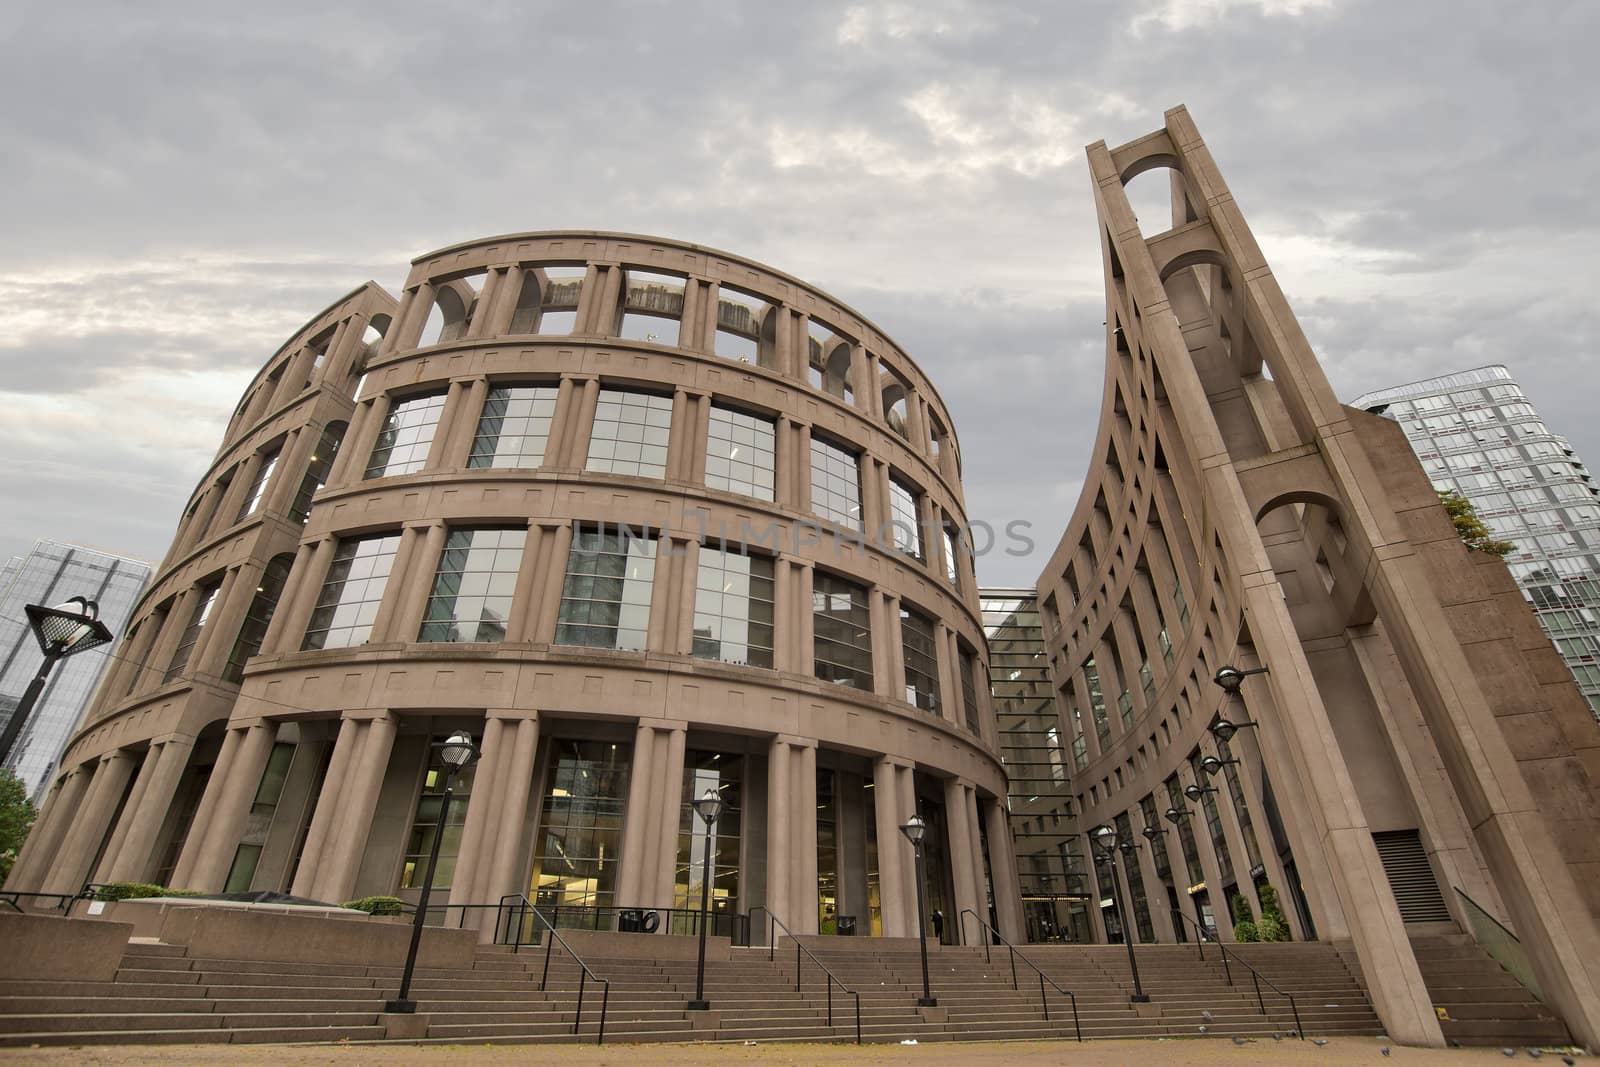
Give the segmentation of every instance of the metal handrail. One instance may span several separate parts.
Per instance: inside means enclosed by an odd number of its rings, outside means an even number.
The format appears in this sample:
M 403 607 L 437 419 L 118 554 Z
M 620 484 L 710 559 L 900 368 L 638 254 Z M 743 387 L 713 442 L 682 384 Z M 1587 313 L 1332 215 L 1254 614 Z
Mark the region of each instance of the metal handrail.
M 1016 961 L 1019 955 L 1015 946 L 991 926 L 972 908 L 963 908 L 958 914 L 958 923 L 964 915 L 970 914 L 991 937 L 984 940 L 985 962 L 991 962 L 991 945 L 994 940 L 1007 947 L 1010 953 L 1010 964 L 1014 990 L 1020 991 L 1016 973 Z M 1026 956 L 1022 956 L 1022 961 L 1034 969 L 1040 980 L 1041 1003 L 1045 1022 L 1050 1019 L 1045 988 L 1047 982 L 1060 993 L 1069 997 L 1072 1006 L 1076 1039 L 1082 1043 L 1081 1025 L 1075 993 L 1064 988 L 1047 976 L 1043 970 Z
M 604 986 L 604 991 L 596 1045 L 603 1044 L 609 999 L 610 980 L 602 978 L 593 972 L 586 962 L 582 960 L 555 928 L 523 894 L 507 894 L 501 898 L 501 908 L 505 909 L 507 900 L 516 900 L 515 909 L 518 913 L 519 933 L 521 920 L 530 913 L 549 930 L 550 937 L 546 941 L 546 954 L 539 988 L 542 993 L 546 990 L 551 956 L 554 944 L 559 941 L 562 946 L 580 967 L 580 980 L 572 1035 L 579 1033 L 586 980 L 591 978 Z
M 1263 1015 L 1267 1014 L 1261 989 L 1263 983 L 1270 989 L 1288 1000 L 1295 1022 L 1296 1037 L 1304 1041 L 1305 1035 L 1298 1011 L 1296 997 L 1276 985 L 1235 952 L 1233 960 L 1246 968 L 1251 974 L 1254 991 L 1258 1000 L 1258 1007 Z M 1221 955 L 1227 981 L 1230 987 L 1234 985 L 1229 964 L 1229 954 L 1223 941 L 1214 937 L 1209 939 L 1216 944 Z M 1202 941 L 1208 938 L 1204 927 L 1178 910 L 1173 908 L 1173 914 L 1194 925 Z M 1203 959 L 1203 947 L 1201 953 Z
M 796 993 L 801 992 L 801 951 L 826 975 L 825 989 L 827 997 L 827 1024 L 831 1030 L 833 1023 L 831 989 L 833 984 L 838 984 L 842 992 L 854 997 L 856 1021 L 856 1044 L 863 1044 L 860 1001 L 860 993 L 850 989 L 806 947 L 801 943 L 796 935 L 768 908 L 763 905 L 757 905 L 751 908 L 752 915 L 758 908 L 769 916 L 769 961 L 775 961 L 776 928 L 782 928 L 794 942 L 796 947 Z

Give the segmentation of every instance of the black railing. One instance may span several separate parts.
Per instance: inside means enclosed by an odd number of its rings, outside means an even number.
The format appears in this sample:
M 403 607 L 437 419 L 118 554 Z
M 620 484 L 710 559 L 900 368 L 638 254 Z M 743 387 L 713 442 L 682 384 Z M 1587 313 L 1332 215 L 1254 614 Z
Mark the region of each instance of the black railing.
M 26 913 L 30 910 L 21 906 L 24 901 L 34 904 L 41 904 L 46 901 L 51 902 L 47 905 L 33 910 L 53 910 L 69 913 L 74 902 L 84 896 L 83 892 L 76 894 L 45 893 L 10 890 L 0 890 L 0 903 L 10 907 L 19 912 Z
M 831 1031 L 833 1024 L 833 1016 L 831 992 L 833 984 L 837 984 L 843 993 L 854 997 L 856 1022 L 855 1026 L 857 1044 L 862 1044 L 862 1031 L 860 997 L 859 992 L 850 989 L 807 948 L 802 944 L 794 933 L 766 907 L 758 904 L 752 911 L 759 909 L 767 914 L 769 961 L 775 961 L 776 930 L 780 928 L 794 941 L 796 949 L 795 967 L 796 993 L 802 992 L 801 952 L 810 959 L 826 977 L 825 988 L 827 999 L 827 1024 Z
M 561 929 L 649 934 L 660 933 L 684 936 L 699 936 L 701 913 L 698 908 L 655 908 L 585 905 L 537 905 L 551 926 Z M 707 915 L 707 933 L 713 936 L 726 936 L 733 945 L 746 946 L 750 945 L 750 917 L 746 914 L 713 911 Z M 463 923 L 466 908 L 497 907 L 496 943 L 514 945 L 539 943 L 531 935 L 538 930 L 526 931 L 520 926 L 512 928 L 505 905 L 469 905 L 453 904 L 439 907 L 463 909 Z
M 971 908 L 963 908 L 958 915 L 958 922 L 963 922 L 966 915 L 970 915 L 989 936 L 982 938 L 986 962 L 992 962 L 991 945 L 997 943 L 1007 947 L 1010 955 L 1010 967 L 1014 990 L 1020 991 L 1015 964 L 1020 955 L 1015 946 L 996 931 Z M 1069 998 L 1072 1008 L 1076 1039 L 1082 1043 L 1081 1024 L 1075 994 L 1049 978 L 1039 966 L 1025 956 L 1021 956 L 1022 961 L 1034 970 L 1038 977 L 1044 1021 L 1048 1022 L 1050 1018 L 1045 986 L 1046 982 L 1061 994 Z
M 515 910 L 522 917 L 530 916 L 544 925 L 550 936 L 545 938 L 546 952 L 539 988 L 541 992 L 546 992 L 552 951 L 558 941 L 580 968 L 580 975 L 572 1035 L 578 1034 L 581 1021 L 586 981 L 592 979 L 604 985 L 604 991 L 597 1038 L 597 1044 L 603 1044 L 608 1007 L 610 981 L 596 975 L 547 919 L 522 894 L 509 894 L 501 899 L 501 910 Z M 517 901 L 508 908 L 507 901 Z
M 1263 983 L 1272 991 L 1286 998 L 1291 1009 L 1295 1024 L 1295 1035 L 1303 1041 L 1305 1037 L 1295 997 L 1273 983 L 1235 952 L 1232 959 L 1250 973 L 1254 990 L 1261 1013 L 1267 1015 L 1262 988 Z M 1177 909 L 1172 909 L 1172 914 L 1195 927 L 1199 935 L 1198 942 L 1202 959 L 1204 957 L 1203 942 L 1209 938 L 1217 946 L 1222 958 L 1226 979 L 1230 987 L 1234 986 L 1228 951 L 1223 941 L 1209 934 L 1200 924 Z

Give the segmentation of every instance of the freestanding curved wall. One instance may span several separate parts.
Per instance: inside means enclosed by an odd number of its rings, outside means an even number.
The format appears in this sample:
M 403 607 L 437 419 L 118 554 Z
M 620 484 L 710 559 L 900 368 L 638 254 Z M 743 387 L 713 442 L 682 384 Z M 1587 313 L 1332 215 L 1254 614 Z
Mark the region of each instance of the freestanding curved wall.
M 318 317 L 278 352 L 248 389 L 126 637 L 124 657 L 80 729 L 10 887 L 74 891 L 87 880 L 141 880 L 200 890 L 271 889 L 327 901 L 413 891 L 439 823 L 437 740 L 461 728 L 480 741 L 482 759 L 458 781 L 438 879 L 452 906 L 491 905 L 512 894 L 571 909 L 696 907 L 707 833 L 688 805 L 709 787 L 725 800 L 712 845 L 718 916 L 767 907 L 796 932 L 916 933 L 912 852 L 898 829 L 916 811 L 931 823 L 928 890 L 947 917 L 975 908 L 1015 935 L 1018 909 L 975 580 L 958 532 L 965 526 L 958 447 L 947 410 L 922 371 L 869 322 L 814 288 L 756 263 L 684 243 L 612 233 L 531 233 L 456 245 L 417 259 L 398 302 L 370 283 Z M 952 920 L 946 938 L 977 937 Z
M 1405 1044 L 1445 1043 L 1407 933 L 1435 928 L 1473 930 L 1488 915 L 1517 931 L 1546 1000 L 1588 1044 L 1600 1037 L 1594 886 L 1599 738 L 1499 560 L 1471 561 L 1397 426 L 1339 404 L 1195 126 L 1182 107 L 1168 113 L 1165 128 L 1117 148 L 1089 145 L 1107 281 L 1107 378 L 1094 460 L 1072 522 L 1037 584 L 1038 607 L 1070 781 L 1057 789 L 1068 821 L 1056 859 L 1032 849 L 1019 856 L 1028 910 L 1048 909 L 1049 927 L 1103 940 L 1114 922 L 1140 941 L 1193 939 L 1200 925 L 1231 939 L 1233 900 L 1261 915 L 1266 884 L 1277 888 L 1291 935 L 1350 944 L 1388 1033 Z M 1146 171 L 1164 170 L 1171 186 L 1171 226 L 1147 236 L 1133 215 L 1124 185 Z M 1132 847 L 1115 861 L 1133 914 L 1115 915 L 1112 864 L 1087 837 L 1104 824 Z M 1033 609 L 1032 600 L 997 598 L 997 625 L 1022 634 Z M 1038 890 L 1045 880 L 1068 888 L 1062 900 Z

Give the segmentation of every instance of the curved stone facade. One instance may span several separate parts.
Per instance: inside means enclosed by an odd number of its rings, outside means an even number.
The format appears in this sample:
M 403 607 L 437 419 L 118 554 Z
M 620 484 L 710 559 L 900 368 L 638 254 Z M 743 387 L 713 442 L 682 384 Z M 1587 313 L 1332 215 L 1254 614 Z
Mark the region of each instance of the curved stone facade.
M 1118 148 L 1089 146 L 1107 278 L 1107 370 L 1100 428 L 1083 497 L 1036 590 L 1044 647 L 1062 720 L 1060 756 L 1070 780 L 1012 815 L 1035 818 L 1051 849 L 1017 839 L 1029 930 L 1073 931 L 1082 939 L 1120 938 L 1110 863 L 1093 855 L 1088 830 L 1109 823 L 1137 846 L 1116 864 L 1138 941 L 1193 940 L 1197 923 L 1232 938 L 1229 899 L 1241 895 L 1259 916 L 1261 885 L 1278 888 L 1290 934 L 1350 943 L 1388 1033 L 1406 1044 L 1444 1043 L 1407 934 L 1435 922 L 1475 930 L 1478 908 L 1517 930 L 1547 998 L 1581 1039 L 1594 1043 L 1600 1018 L 1593 896 L 1597 738 L 1499 560 L 1469 558 L 1397 426 L 1339 404 L 1192 121 L 1178 108 L 1162 130 Z M 1147 170 L 1165 168 L 1172 192 L 1172 226 L 1147 238 L 1131 211 L 1124 185 Z M 994 626 L 1025 633 L 1033 602 L 996 597 Z M 1213 682 L 1225 665 L 1249 672 L 1235 696 Z M 1223 720 L 1241 725 L 1228 741 L 1212 729 Z
M 276 889 L 328 901 L 411 890 L 437 825 L 438 783 L 429 743 L 459 728 L 479 738 L 483 758 L 459 784 L 439 877 L 452 905 L 493 904 L 509 893 L 564 907 L 697 907 L 704 835 L 686 802 L 712 786 L 729 802 L 715 838 L 715 908 L 730 916 L 768 907 L 797 932 L 829 931 L 850 916 L 860 933 L 915 934 L 912 855 L 897 828 L 918 810 L 936 827 L 928 889 L 948 917 L 973 907 L 1016 932 L 1016 893 L 974 574 L 958 533 L 965 525 L 958 446 L 946 407 L 919 368 L 873 325 L 822 292 L 762 265 L 698 246 L 616 233 L 531 233 L 460 244 L 417 259 L 398 302 L 369 283 L 299 330 L 252 382 L 125 637 L 121 662 L 82 725 L 10 887 L 74 891 L 86 880 L 151 880 L 192 889 Z

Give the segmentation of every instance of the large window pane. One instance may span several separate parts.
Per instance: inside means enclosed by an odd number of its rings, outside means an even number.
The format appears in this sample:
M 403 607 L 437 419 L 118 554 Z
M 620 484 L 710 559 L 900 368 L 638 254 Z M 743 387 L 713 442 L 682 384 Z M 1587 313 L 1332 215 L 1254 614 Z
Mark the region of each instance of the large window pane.
M 903 650 L 905 665 L 905 700 L 921 709 L 937 714 L 941 708 L 938 684 L 938 667 L 934 623 L 918 612 L 902 607 L 900 613 Z
M 773 666 L 774 606 L 773 561 L 767 557 L 745 555 L 716 546 L 702 546 L 699 552 L 693 632 L 693 654 L 697 657 L 769 668 Z
M 310 649 L 352 647 L 368 640 L 401 537 L 396 534 L 342 542 L 336 551 L 301 648 Z
M 980 717 L 977 682 L 976 656 L 964 647 L 960 651 L 960 668 L 963 709 L 967 728 L 975 734 L 980 733 Z
M 708 932 L 725 937 L 732 932 L 732 916 L 738 913 L 742 815 L 743 755 L 689 750 L 682 783 L 673 906 L 689 914 L 675 916 L 671 934 L 696 934 L 707 849 L 711 852 L 710 917 Z M 712 790 L 722 799 L 722 808 L 710 834 L 705 823 L 694 810 L 693 802 Z
M 543 463 L 559 390 L 557 386 L 517 386 L 490 388 L 483 408 L 467 464 L 469 468 L 535 468 Z
M 672 398 L 628 391 L 607 389 L 600 392 L 591 435 L 586 470 L 659 478 L 665 476 L 672 409 Z
M 286 553 L 273 558 L 266 567 L 244 622 L 241 627 L 224 672 L 224 679 L 236 683 L 242 681 L 244 667 L 248 659 L 258 654 L 267 629 L 270 624 L 293 562 L 293 556 Z
M 425 876 L 435 838 L 440 832 L 440 820 L 446 769 L 442 759 L 442 746 L 447 737 L 434 737 L 407 844 L 400 880 L 400 888 L 419 888 Z M 465 820 L 478 764 L 474 762 L 455 774 L 452 781 L 450 808 L 445 817 L 436 876 L 433 884 L 436 889 L 451 887 Z M 473 737 L 474 744 L 480 743 L 480 738 Z
M 584 926 L 593 924 L 597 916 L 579 909 L 638 903 L 614 899 L 632 753 L 632 744 L 557 739 L 554 743 L 542 804 L 530 895 L 534 905 L 558 926 Z M 557 908 L 573 910 L 558 914 Z
M 262 456 L 251 484 L 246 493 L 239 512 L 234 522 L 240 522 L 254 513 L 260 505 L 279 459 L 280 454 L 277 448 L 270 453 Z
M 1083 667 L 1094 726 L 1100 750 L 1103 754 L 1111 745 L 1111 733 L 1108 716 L 1097 665 L 1094 659 L 1090 658 Z
M 181 675 L 187 666 L 194 647 L 209 618 L 220 586 L 220 578 L 201 586 L 198 591 L 195 607 L 163 678 L 163 683 L 172 681 Z
M 380 432 L 365 473 L 366 478 L 400 475 L 421 470 L 426 459 L 445 400 L 445 394 L 439 393 L 394 402 Z
M 869 692 L 873 690 L 872 643 L 870 612 L 865 589 L 842 578 L 817 571 L 813 584 L 814 672 L 816 677 Z
M 771 420 L 720 407 L 711 408 L 708 436 L 705 484 L 711 488 L 725 490 L 769 501 L 774 499 L 775 429 Z
M 432 593 L 428 601 L 418 639 L 424 642 L 504 642 L 526 535 L 526 528 L 510 529 L 472 529 L 451 531 L 441 556 Z
M 811 508 L 814 513 L 848 528 L 858 530 L 862 528 L 862 517 L 859 460 L 855 453 L 814 436 L 811 441 Z
M 918 493 L 895 477 L 891 476 L 889 480 L 891 517 L 895 547 L 900 551 L 919 559 L 923 558 L 923 546 Z
M 642 651 L 646 646 L 656 547 L 655 539 L 621 528 L 602 528 L 577 531 L 571 548 L 559 612 L 556 643 Z
M 303 524 L 308 520 L 313 496 L 327 481 L 347 427 L 344 421 L 336 421 L 328 424 L 321 436 L 290 508 L 290 518 Z

